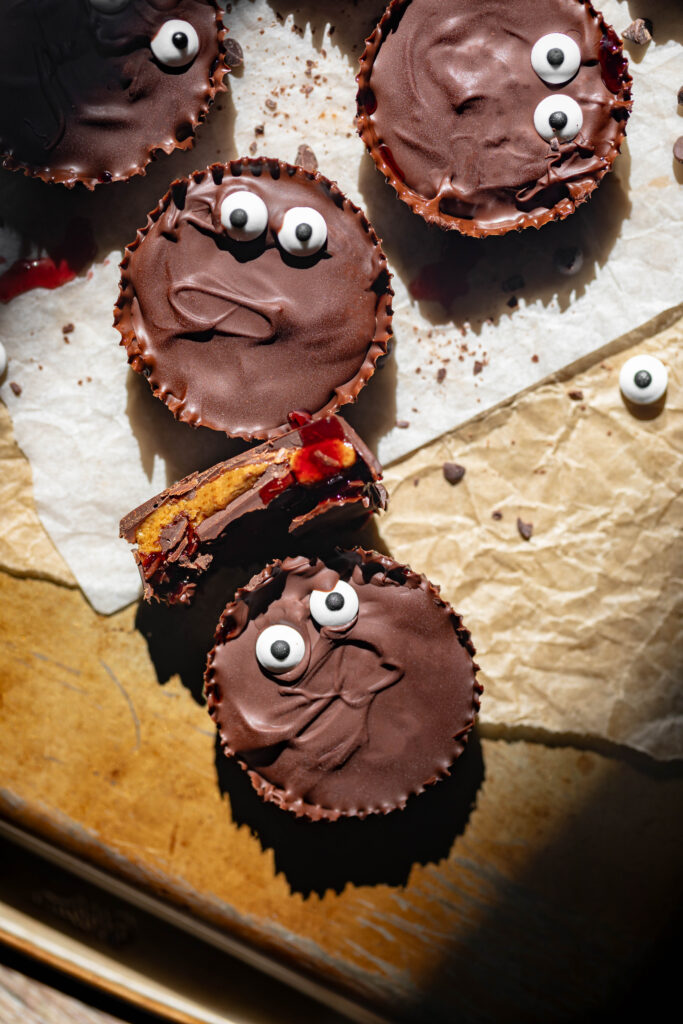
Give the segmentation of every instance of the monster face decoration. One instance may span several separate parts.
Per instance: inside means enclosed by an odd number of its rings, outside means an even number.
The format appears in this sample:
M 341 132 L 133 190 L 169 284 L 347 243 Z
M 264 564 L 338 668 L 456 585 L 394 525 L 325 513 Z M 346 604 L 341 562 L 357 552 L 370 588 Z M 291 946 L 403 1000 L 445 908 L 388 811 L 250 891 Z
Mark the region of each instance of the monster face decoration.
M 462 751 L 478 708 L 480 691 L 469 637 L 459 618 L 424 577 L 382 555 L 356 550 L 325 559 L 290 558 L 273 564 L 241 590 L 222 616 L 206 673 L 206 689 L 211 713 L 218 725 L 225 753 L 236 756 L 262 797 L 313 819 L 381 813 L 404 806 L 409 796 L 447 774 L 453 761 Z
M 475 236 L 497 234 L 567 216 L 586 199 L 612 165 L 624 135 L 630 107 L 630 79 L 620 41 L 587 0 L 434 0 L 393 0 L 366 46 L 358 79 L 358 128 L 376 163 L 404 201 L 428 221 Z
M 233 436 L 268 438 L 284 432 L 292 415 L 325 416 L 354 398 L 373 373 L 377 358 L 386 352 L 391 318 L 389 276 L 379 241 L 363 214 L 328 179 L 276 161 L 242 160 L 195 173 L 189 180 L 176 182 L 124 258 L 116 321 L 133 368 L 145 374 L 154 392 L 181 421 L 222 430 Z
M 205 116 L 227 70 L 224 60 L 224 32 L 215 0 L 8 0 L 0 6 L 0 85 L 4 102 L 0 111 L 0 151 L 5 166 L 70 186 L 81 180 L 89 189 L 100 183 L 123 180 L 141 172 L 157 152 L 191 147 L 196 126 Z

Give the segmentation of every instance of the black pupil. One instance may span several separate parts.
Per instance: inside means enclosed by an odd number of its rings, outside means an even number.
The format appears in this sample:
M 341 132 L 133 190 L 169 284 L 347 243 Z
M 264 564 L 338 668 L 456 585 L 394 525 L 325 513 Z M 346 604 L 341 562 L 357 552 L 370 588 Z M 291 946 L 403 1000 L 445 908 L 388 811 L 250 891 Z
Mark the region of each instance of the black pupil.
M 295 230 L 295 234 L 297 239 L 302 242 L 306 242 L 310 240 L 313 230 L 310 224 L 306 223 L 300 223 Z
M 178 31 L 173 34 L 172 38 L 172 42 L 175 47 L 179 50 L 184 50 L 188 45 L 188 37 L 185 32 Z
M 568 120 L 567 115 L 561 111 L 555 111 L 549 115 L 549 125 L 554 130 L 561 130 L 566 127 Z
M 564 62 L 564 52 L 558 47 L 553 47 L 547 51 L 547 60 L 550 65 L 554 67 L 558 67 Z
M 338 592 L 332 592 L 325 598 L 325 604 L 330 611 L 340 611 L 344 606 L 344 598 L 342 594 Z
M 230 214 L 230 223 L 236 228 L 242 229 L 246 226 L 248 219 L 248 215 L 245 209 L 239 208 L 234 210 Z
M 271 645 L 270 651 L 273 658 L 279 661 L 283 661 L 287 659 L 290 653 L 290 646 L 288 642 L 284 640 L 276 640 Z
M 647 388 L 652 383 L 652 375 L 646 370 L 639 370 L 634 377 L 634 382 L 637 387 L 641 389 Z

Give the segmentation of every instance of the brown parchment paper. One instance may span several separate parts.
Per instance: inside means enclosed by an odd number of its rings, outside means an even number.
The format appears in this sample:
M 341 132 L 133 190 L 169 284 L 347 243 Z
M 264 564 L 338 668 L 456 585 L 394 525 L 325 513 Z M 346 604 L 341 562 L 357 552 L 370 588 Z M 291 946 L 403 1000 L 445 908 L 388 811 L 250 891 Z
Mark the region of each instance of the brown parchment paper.
M 683 453 L 683 319 L 671 327 L 569 379 L 548 384 L 429 445 L 385 471 L 390 501 L 380 532 L 392 555 L 425 572 L 462 614 L 476 644 L 485 688 L 480 719 L 485 734 L 515 736 L 556 733 L 571 741 L 588 738 L 627 745 L 661 759 L 683 757 L 683 517 L 681 457 Z M 670 370 L 665 410 L 653 420 L 636 419 L 625 407 L 618 388 L 619 366 L 639 351 L 659 356 Z M 445 481 L 442 470 L 444 461 L 455 461 L 466 468 L 464 479 L 454 487 Z M 517 518 L 534 525 L 528 542 L 518 533 Z
M 392 554 L 428 575 L 462 614 L 477 646 L 485 689 L 480 720 L 484 735 L 602 744 L 624 744 L 661 759 L 682 757 L 683 573 L 681 456 L 683 451 L 683 319 L 623 351 L 605 356 L 583 372 L 540 387 L 431 444 L 384 471 L 390 495 L 389 510 L 378 523 L 381 540 Z M 44 576 L 66 583 L 73 582 L 34 513 L 28 464 L 12 440 L 7 413 L 0 405 L 0 496 L 3 502 L 0 565 L 16 573 Z M 619 365 L 637 351 L 660 356 L 670 371 L 665 410 L 654 420 L 637 420 L 623 404 L 618 387 Z M 452 460 L 466 467 L 464 479 L 454 487 L 445 481 L 442 466 Z M 517 517 L 533 525 L 533 536 L 526 542 L 517 530 Z

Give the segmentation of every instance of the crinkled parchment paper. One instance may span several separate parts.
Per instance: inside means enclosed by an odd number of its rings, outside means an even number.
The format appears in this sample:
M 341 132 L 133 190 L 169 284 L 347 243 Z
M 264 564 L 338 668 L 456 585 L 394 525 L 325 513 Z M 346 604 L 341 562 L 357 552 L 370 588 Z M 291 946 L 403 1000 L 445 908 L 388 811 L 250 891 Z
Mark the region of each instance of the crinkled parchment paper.
M 117 527 L 121 515 L 184 473 L 209 465 L 236 449 L 226 438 L 178 424 L 127 366 L 111 323 L 120 254 L 173 178 L 218 159 L 254 153 L 294 160 L 300 143 L 311 145 L 323 171 L 367 210 L 385 244 L 396 286 L 395 352 L 348 415 L 386 461 L 397 459 L 632 331 L 683 301 L 683 278 L 671 269 L 683 265 L 683 173 L 672 161 L 672 142 L 683 130 L 675 99 L 683 77 L 683 8 L 663 0 L 653 0 L 648 11 L 655 23 L 655 44 L 630 48 L 636 106 L 628 128 L 628 145 L 590 203 L 565 222 L 502 239 L 470 240 L 429 228 L 395 199 L 355 135 L 353 124 L 356 57 L 384 4 L 237 0 L 225 20 L 245 50 L 245 63 L 213 110 L 194 151 L 159 160 L 142 179 L 88 193 L 55 188 L 8 173 L 0 175 L 0 248 L 8 263 L 68 236 L 75 217 L 89 219 L 99 248 L 91 270 L 56 291 L 35 290 L 0 308 L 0 337 L 11 360 L 0 393 L 11 414 L 16 440 L 32 467 L 36 509 L 58 553 L 37 529 L 26 490 L 27 469 L 9 439 L 2 464 L 3 526 L 0 565 L 69 582 L 71 571 L 96 610 L 110 613 L 139 595 L 137 572 Z M 582 542 L 600 547 L 601 572 L 581 582 L 573 600 L 620 614 L 624 595 L 603 598 L 604 587 L 625 570 L 621 556 L 610 571 L 608 535 L 598 531 L 631 509 L 633 535 L 640 537 L 647 507 L 627 504 L 638 495 L 628 458 L 610 460 L 595 482 L 614 481 L 583 499 L 595 455 L 584 424 L 594 416 L 545 387 L 528 399 L 536 432 L 522 431 L 502 458 L 493 438 L 512 406 L 473 426 L 473 437 L 490 436 L 476 456 L 489 467 L 452 491 L 442 481 L 427 501 L 426 479 L 413 493 L 412 477 L 439 459 L 451 441 L 421 449 L 410 482 L 394 489 L 394 506 L 384 528 L 392 550 L 446 585 L 461 607 L 475 587 L 489 612 L 474 623 L 489 685 L 483 718 L 548 729 L 585 730 L 670 757 L 661 727 L 646 737 L 632 698 L 582 719 L 576 702 L 565 708 L 544 684 L 543 658 L 552 676 L 556 653 L 572 652 L 571 689 L 587 676 L 583 642 L 560 631 L 568 605 L 565 586 L 583 564 L 577 552 L 569 560 L 567 523 L 584 513 Z M 545 434 L 544 453 L 560 452 L 576 491 L 560 487 L 565 475 L 542 465 L 513 503 L 542 501 L 545 516 L 557 515 L 555 528 L 526 544 L 516 536 L 512 519 L 481 525 L 450 549 L 450 521 L 440 519 L 439 502 L 469 495 L 474 510 L 482 507 L 486 480 L 506 479 L 517 458 L 535 458 Z M 626 420 L 617 433 L 637 427 L 649 448 L 636 459 L 645 490 L 659 493 L 649 446 L 669 446 L 670 405 L 662 419 L 646 426 Z M 562 275 L 553 263 L 558 249 L 579 247 L 584 264 L 574 276 Z M 622 30 L 638 12 L 627 3 L 608 0 L 604 15 Z M 656 610 L 633 563 L 630 573 L 631 603 Z M 602 694 L 603 658 L 613 654 L 606 640 L 591 671 Z M 537 600 L 543 616 L 557 608 L 556 618 L 534 623 L 530 610 Z M 621 413 L 614 376 L 605 394 Z M 388 475 L 395 485 L 409 463 L 400 463 Z M 624 638 L 614 633 L 631 653 L 638 630 Z M 601 628 L 601 617 L 586 620 L 588 635 Z M 516 570 L 524 570 L 523 586 L 513 586 Z M 461 577 L 463 551 L 467 556 L 467 580 Z M 406 488 L 415 504 L 405 511 Z M 493 612 L 501 602 L 510 618 Z

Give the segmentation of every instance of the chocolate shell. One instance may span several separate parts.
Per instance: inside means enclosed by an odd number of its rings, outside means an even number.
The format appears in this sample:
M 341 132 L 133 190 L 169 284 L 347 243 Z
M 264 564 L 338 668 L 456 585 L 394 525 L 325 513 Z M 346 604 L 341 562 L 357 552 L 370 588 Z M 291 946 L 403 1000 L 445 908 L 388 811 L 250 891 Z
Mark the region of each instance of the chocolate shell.
M 344 420 L 335 416 L 315 421 L 202 472 L 193 473 L 125 516 L 120 525 L 120 535 L 137 547 L 134 553 L 143 582 L 145 600 L 189 604 L 200 578 L 211 565 L 217 552 L 239 562 L 246 542 L 252 546 L 257 535 L 267 531 L 273 545 L 282 532 L 298 533 L 333 520 L 336 526 L 365 519 L 370 513 L 386 506 L 386 495 L 381 481 L 381 467 L 366 445 Z
M 141 173 L 156 153 L 191 148 L 196 127 L 204 119 L 216 92 L 225 88 L 225 32 L 216 0 L 8 0 L 0 5 L 0 153 L 4 167 L 72 187 L 79 181 L 91 189 L 100 183 L 124 180 Z
M 337 186 L 319 174 L 271 159 L 245 159 L 210 167 L 174 184 L 125 253 L 115 320 L 132 367 L 146 376 L 154 392 L 180 420 L 248 439 L 273 437 L 287 430 L 293 413 L 325 417 L 355 398 L 372 375 L 378 358 L 386 352 L 391 330 L 391 291 L 386 261 L 376 235 L 363 213 L 343 195 Z M 316 229 L 319 247 L 292 253 L 298 243 L 290 218 L 308 218 Z M 231 215 L 244 219 L 235 229 L 225 213 L 237 203 Z M 302 221 L 294 230 L 312 233 L 312 226 Z
M 236 758 L 262 798 L 313 820 L 386 813 L 405 805 L 409 797 L 447 775 L 463 749 L 478 710 L 481 691 L 470 636 L 458 616 L 427 579 L 388 557 L 359 549 L 319 559 L 299 557 L 274 562 L 239 591 L 222 615 L 206 670 L 205 685 L 209 711 L 217 725 L 224 754 Z
M 429 223 L 477 237 L 540 225 L 568 216 L 590 195 L 611 168 L 625 134 L 625 124 L 631 108 L 631 82 L 620 39 L 586 0 L 392 0 L 366 45 L 358 81 L 358 130 L 375 162 L 402 200 Z

